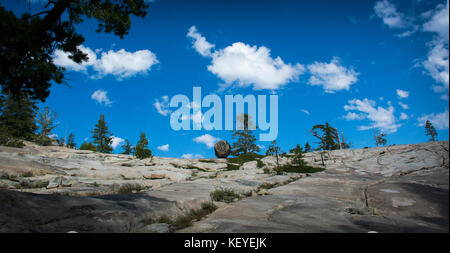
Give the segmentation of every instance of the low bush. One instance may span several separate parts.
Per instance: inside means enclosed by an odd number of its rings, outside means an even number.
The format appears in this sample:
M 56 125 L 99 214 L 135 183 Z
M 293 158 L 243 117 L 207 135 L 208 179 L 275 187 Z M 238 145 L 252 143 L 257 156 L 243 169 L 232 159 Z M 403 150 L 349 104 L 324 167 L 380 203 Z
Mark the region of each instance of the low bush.
M 210 193 L 211 199 L 214 201 L 218 201 L 228 203 L 232 202 L 236 199 L 240 199 L 241 197 L 241 196 L 230 189 L 219 189 Z

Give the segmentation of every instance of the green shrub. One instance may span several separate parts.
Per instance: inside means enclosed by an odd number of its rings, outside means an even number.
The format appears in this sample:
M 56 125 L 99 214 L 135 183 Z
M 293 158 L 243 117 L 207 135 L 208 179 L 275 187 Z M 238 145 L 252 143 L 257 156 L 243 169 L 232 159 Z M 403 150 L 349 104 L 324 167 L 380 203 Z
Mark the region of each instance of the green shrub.
M 324 168 L 314 167 L 306 165 L 299 167 L 300 166 L 287 165 L 283 165 L 282 167 L 281 165 L 279 170 L 280 172 L 293 173 L 313 173 L 320 172 L 325 170 Z
M 233 202 L 235 198 L 240 199 L 241 197 L 241 196 L 230 189 L 219 189 L 210 193 L 211 199 L 214 201 L 218 201 L 222 202 L 229 203 Z
M 146 189 L 145 188 L 138 184 L 128 184 L 128 183 L 120 186 L 119 191 L 118 189 L 119 194 L 128 194 L 134 192 L 132 191 L 136 191 L 138 192 L 144 189 Z
M 9 136 L 8 136 L 4 134 L 0 134 L 0 145 L 6 146 L 10 147 L 23 148 L 25 145 L 22 140 Z

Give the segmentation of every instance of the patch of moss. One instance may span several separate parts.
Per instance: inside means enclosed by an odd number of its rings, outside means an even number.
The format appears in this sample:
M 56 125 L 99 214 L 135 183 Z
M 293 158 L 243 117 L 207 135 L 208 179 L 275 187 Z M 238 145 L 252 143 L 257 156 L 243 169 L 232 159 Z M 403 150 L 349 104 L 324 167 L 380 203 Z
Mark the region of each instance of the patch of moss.
M 217 163 L 215 161 L 211 160 L 202 159 L 200 160 L 199 161 L 199 162 L 208 163 Z
M 230 189 L 219 189 L 210 193 L 211 199 L 214 201 L 218 201 L 227 203 L 231 203 L 232 202 L 236 199 L 240 199 L 241 197 L 241 196 Z
M 300 167 L 291 165 L 282 165 L 284 166 L 280 166 L 279 170 L 282 172 L 291 173 L 313 173 L 320 172 L 325 170 L 324 168 L 314 167 L 306 165 Z
M 254 153 L 245 153 L 247 154 L 242 154 L 237 157 L 227 158 L 227 161 L 231 163 L 236 163 L 243 164 L 250 161 L 255 161 L 259 159 L 264 158 L 265 156 L 260 154 Z
M 145 189 L 145 188 L 138 184 L 127 184 L 129 183 L 121 185 L 118 191 L 119 194 L 129 194 L 133 192 L 134 191 L 138 192 Z
M 238 170 L 240 167 L 240 165 L 233 164 L 231 163 L 227 163 L 226 171 L 227 170 Z

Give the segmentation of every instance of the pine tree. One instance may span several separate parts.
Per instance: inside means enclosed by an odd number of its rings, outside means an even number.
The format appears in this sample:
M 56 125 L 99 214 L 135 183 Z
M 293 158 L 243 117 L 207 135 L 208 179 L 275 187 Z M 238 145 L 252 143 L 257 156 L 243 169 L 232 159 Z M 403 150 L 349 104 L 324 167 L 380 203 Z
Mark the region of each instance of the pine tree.
M 321 151 L 330 150 L 334 150 L 339 149 L 339 135 L 337 129 L 330 126 L 328 122 L 326 122 L 325 125 L 314 125 L 311 131 L 313 135 L 314 136 L 319 139 L 319 142 L 315 142 L 320 146 L 316 149 L 318 150 L 323 150 Z
M 434 141 L 437 140 L 436 137 L 438 135 L 437 132 L 432 124 L 429 120 L 427 120 L 425 126 L 425 134 L 426 136 L 430 136 L 430 141 Z
M 311 151 L 311 147 L 309 143 L 307 142 L 306 141 L 304 148 L 304 152 L 307 153 Z
M 374 129 L 373 132 L 374 130 L 374 137 L 376 144 L 377 148 L 380 144 L 381 145 L 385 146 L 387 142 L 386 137 L 385 139 L 386 135 L 386 134 L 382 132 L 378 132 L 380 131 Z
M 150 149 L 148 149 L 148 140 L 146 137 L 145 133 L 141 133 L 140 138 L 136 146 L 134 151 L 134 155 L 139 159 L 143 159 L 148 158 L 152 156 L 152 153 Z
M 97 151 L 103 153 L 111 153 L 113 149 L 111 145 L 112 143 L 112 134 L 108 129 L 108 128 L 104 119 L 104 115 L 102 114 L 101 113 L 100 118 L 93 131 L 91 131 L 93 135 L 94 143 L 96 146 Z
M 279 158 L 278 154 L 281 152 L 281 148 L 276 144 L 276 140 L 273 140 L 271 144 L 268 148 L 266 152 L 266 156 L 276 156 L 277 168 L 281 167 L 279 165 Z
M 75 139 L 75 137 L 73 133 L 70 133 L 67 140 L 67 147 L 72 148 L 72 149 L 76 148 Z
M 88 150 L 92 151 L 97 152 L 97 148 L 96 147 L 92 142 L 88 142 L 84 141 L 80 147 L 79 149 L 82 150 Z
M 35 102 L 31 101 L 27 96 L 21 95 L 14 96 L 9 94 L 6 95 L 2 94 L 1 97 L 2 97 L 0 119 L 0 126 L 1 132 L 5 135 L 17 138 L 29 140 L 34 140 L 35 132 L 38 128 L 36 124 L 35 111 L 38 108 L 35 106 Z
M 238 117 L 239 122 L 242 126 L 243 130 L 237 130 L 233 131 L 233 139 L 237 139 L 235 143 L 233 143 L 232 148 L 232 153 L 234 156 L 238 156 L 242 154 L 255 153 L 260 151 L 259 147 L 255 143 L 257 138 L 253 134 L 251 128 L 253 128 L 253 124 L 248 114 L 243 114 Z
M 45 107 L 44 110 L 39 110 L 38 113 L 37 121 L 40 126 L 41 131 L 40 135 L 39 142 L 42 145 L 50 145 L 51 141 L 49 137 L 48 137 L 53 129 L 57 127 L 57 124 L 54 122 L 57 116 L 53 111 L 51 111 L 49 107 Z
M 129 155 L 133 153 L 133 147 L 129 141 L 130 140 L 126 139 L 125 142 L 126 143 L 121 146 L 123 149 L 122 155 L 123 154 Z
M 80 48 L 85 39 L 82 35 L 76 32 L 80 23 L 87 18 L 96 20 L 98 25 L 96 31 L 115 34 L 121 38 L 128 33 L 131 25 L 131 16 L 145 17 L 148 6 L 144 0 L 124 0 L 120 1 L 100 0 L 51 0 L 42 5 L 39 12 L 33 13 L 36 9 L 29 8 L 21 11 L 21 17 L 16 16 L 15 12 L 7 10 L 0 5 L 0 89 L 16 95 L 20 93 L 44 102 L 50 92 L 49 88 L 54 83 L 62 83 L 64 79 L 64 68 L 56 65 L 53 59 L 55 50 L 60 50 L 69 55 L 70 59 L 79 64 L 88 61 L 87 54 L 83 53 Z
M 293 149 L 290 150 L 290 154 L 291 153 L 294 155 L 291 164 L 297 167 L 302 167 L 306 165 L 305 161 L 303 159 L 303 151 L 299 144 L 297 144 L 297 146 Z

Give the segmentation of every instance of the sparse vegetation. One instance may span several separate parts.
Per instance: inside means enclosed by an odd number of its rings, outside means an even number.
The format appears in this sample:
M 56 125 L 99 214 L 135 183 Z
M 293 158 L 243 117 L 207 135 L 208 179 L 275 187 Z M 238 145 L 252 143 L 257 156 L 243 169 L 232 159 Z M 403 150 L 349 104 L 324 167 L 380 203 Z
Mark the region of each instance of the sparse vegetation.
M 227 166 L 226 170 L 238 170 L 244 163 L 252 161 L 257 161 L 257 165 L 259 169 L 260 168 L 264 167 L 264 164 L 260 159 L 265 157 L 266 156 L 255 153 L 246 153 L 232 158 L 227 158 Z
M 324 168 L 314 167 L 306 165 L 302 166 L 301 167 L 289 164 L 287 165 L 280 166 L 279 172 L 284 173 L 282 172 L 289 173 L 313 173 L 320 172 L 325 170 Z
M 240 199 L 241 197 L 241 196 L 230 189 L 218 189 L 210 193 L 211 198 L 213 201 L 217 201 L 221 202 L 230 203 L 234 201 L 236 199 Z
M 169 224 L 171 231 L 175 231 L 181 229 L 191 226 L 194 221 L 198 221 L 207 215 L 208 215 L 215 211 L 218 208 L 211 202 L 203 202 L 200 209 L 192 209 L 184 215 L 179 216 L 174 220 L 166 215 L 162 216 L 157 219 L 149 218 L 143 219 L 141 222 L 147 225 L 155 223 L 162 223 Z
M 212 160 L 200 159 L 199 162 L 208 163 L 216 163 L 216 162 Z
M 128 183 L 120 186 L 118 192 L 120 194 L 129 194 L 133 192 L 134 191 L 138 192 L 144 190 L 145 188 L 138 184 L 128 184 Z

